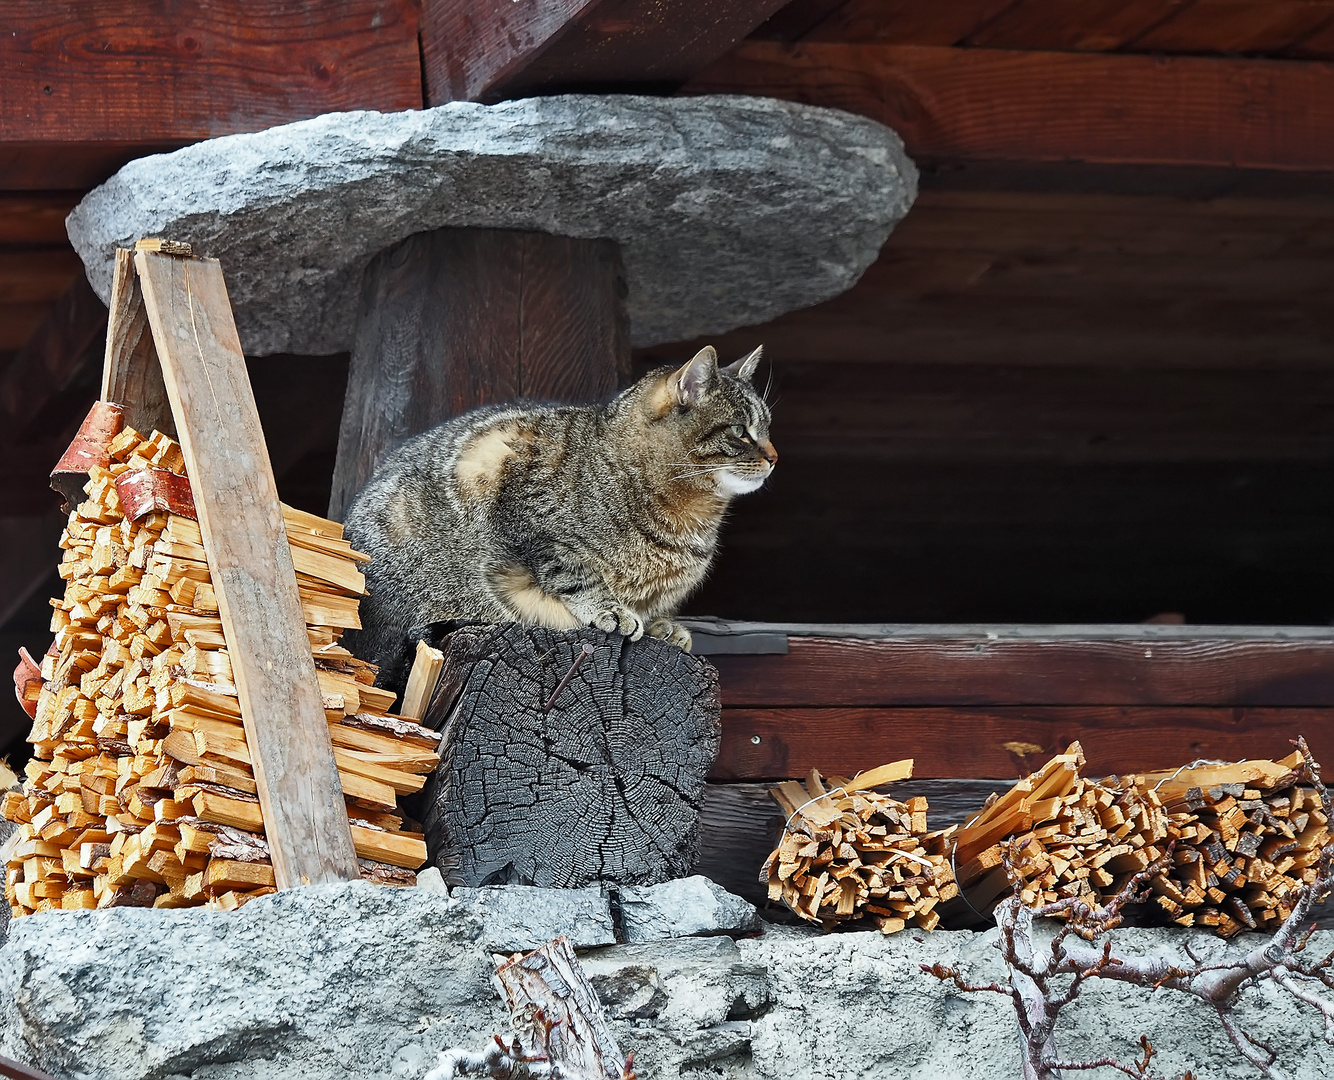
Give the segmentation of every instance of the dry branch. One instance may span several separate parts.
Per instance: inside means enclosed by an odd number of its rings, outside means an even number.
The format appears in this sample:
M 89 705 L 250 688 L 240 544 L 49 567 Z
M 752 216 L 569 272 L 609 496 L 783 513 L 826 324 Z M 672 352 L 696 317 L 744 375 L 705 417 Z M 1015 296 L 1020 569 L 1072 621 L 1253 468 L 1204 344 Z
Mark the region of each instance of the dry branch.
M 1143 1059 L 1130 1064 L 1109 1059 L 1064 1059 L 1057 1049 L 1056 1026 L 1061 1010 L 1075 1000 L 1088 978 L 1110 979 L 1153 990 L 1165 989 L 1186 993 L 1212 1006 L 1226 1035 L 1245 1059 L 1273 1080 L 1284 1080 L 1291 1075 L 1278 1063 L 1276 1050 L 1244 1031 L 1234 1009 L 1242 992 L 1267 980 L 1323 1017 L 1325 1041 L 1334 1044 L 1334 1001 L 1315 992 L 1319 986 L 1334 991 L 1333 954 L 1312 958 L 1305 953 L 1313 927 L 1306 924 L 1312 905 L 1327 896 L 1334 885 L 1334 844 L 1327 840 L 1317 854 L 1314 878 L 1293 890 L 1290 913 L 1269 937 L 1232 959 L 1184 964 L 1166 955 L 1122 956 L 1114 954 L 1107 933 L 1120 923 L 1124 907 L 1147 898 L 1156 882 L 1174 862 L 1175 850 L 1171 845 L 1154 863 L 1134 875 L 1104 904 L 1096 907 L 1077 897 L 1032 907 L 1021 901 L 1022 877 L 1010 857 L 1021 858 L 1017 843 L 1011 845 L 1005 860 L 1014 877 L 1014 892 L 997 907 L 998 943 L 1008 974 L 1008 983 L 973 984 L 959 971 L 943 964 L 922 969 L 968 992 L 997 992 L 1009 995 L 1017 1012 L 1025 1080 L 1056 1080 L 1063 1072 L 1110 1066 L 1129 1076 L 1148 1077 L 1153 1048 L 1142 1037 Z M 1299 738 L 1294 769 L 1274 773 L 1273 791 L 1290 779 L 1309 785 L 1327 819 L 1331 803 L 1305 741 Z M 1034 920 L 1043 916 L 1065 919 L 1045 950 L 1035 945 Z
M 440 1053 L 438 1064 L 423 1080 L 448 1080 L 460 1076 L 493 1078 L 497 1080 L 635 1080 L 632 1055 L 621 1054 L 596 994 L 566 937 L 562 936 L 531 952 L 498 959 L 497 978 L 504 992 L 517 1038 L 507 1044 L 499 1035 L 479 1054 L 454 1047 Z

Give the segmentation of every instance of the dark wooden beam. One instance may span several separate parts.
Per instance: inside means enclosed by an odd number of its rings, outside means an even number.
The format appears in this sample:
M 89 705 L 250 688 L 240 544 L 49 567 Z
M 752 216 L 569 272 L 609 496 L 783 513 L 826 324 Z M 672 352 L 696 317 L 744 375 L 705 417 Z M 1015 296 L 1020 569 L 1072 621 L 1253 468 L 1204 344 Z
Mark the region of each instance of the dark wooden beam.
M 1200 627 L 1188 637 L 1166 640 L 1136 635 L 1131 627 L 1120 638 L 1082 639 L 1077 636 L 988 640 L 978 634 L 952 637 L 941 633 L 889 640 L 842 638 L 791 638 L 788 655 L 718 656 L 712 658 L 721 673 L 724 703 L 727 708 L 816 707 L 820 704 L 865 707 L 1007 705 L 1026 706 L 1279 706 L 1334 707 L 1334 633 L 1322 641 L 1260 638 L 1210 637 L 1208 627 Z
M 803 776 L 811 768 L 848 775 L 894 760 L 914 757 L 916 778 L 1017 778 L 1075 739 L 1082 741 L 1092 776 L 1177 766 L 1194 759 L 1278 758 L 1297 734 L 1305 734 L 1319 758 L 1334 758 L 1334 633 L 1306 630 L 1104 627 L 1024 630 L 924 627 L 890 637 L 870 626 L 821 630 L 830 636 L 792 636 L 785 655 L 715 655 L 724 706 L 722 747 L 712 779 L 730 781 Z
M 45 413 L 47 405 L 77 380 L 100 369 L 107 319 L 107 309 L 93 291 L 83 274 L 79 273 L 33 334 L 0 374 L 0 446 L 11 446 L 50 434 Z
M 981 706 L 973 707 L 724 709 L 722 744 L 712 780 L 754 780 L 804 776 L 812 768 L 845 776 L 908 756 L 915 759 L 916 778 L 968 777 L 1013 779 L 1027 774 L 1076 739 L 1083 744 L 1090 776 L 1173 768 L 1199 758 L 1234 761 L 1246 758 L 1278 758 L 1290 751 L 1290 740 L 1304 734 L 1318 760 L 1334 760 L 1334 709 L 1155 706 Z
M 882 121 L 903 135 L 909 154 L 922 159 L 991 159 L 1187 165 L 1309 170 L 1334 170 L 1334 64 L 1228 58 L 1172 57 L 914 46 L 748 41 L 688 82 L 684 92 L 757 94 L 846 109 Z
M 68 249 L 68 242 L 64 219 L 79 201 L 79 196 L 69 191 L 39 192 L 0 194 L 0 245 L 50 245 Z
M 365 273 L 356 341 L 353 348 L 329 513 L 337 519 L 388 452 L 411 436 L 472 407 L 524 397 L 537 400 L 591 401 L 611 393 L 629 365 L 629 328 L 623 302 L 626 291 L 617 244 L 607 240 L 580 240 L 519 231 L 443 229 L 414 236 L 376 258 Z
M 148 10 L 136 0 L 113 0 L 96 4 L 24 4 L 7 16 L 0 52 L 0 188 L 74 188 L 95 183 L 128 157 L 213 136 L 259 129 L 328 112 L 364 108 L 395 110 L 422 106 L 417 4 L 410 0 L 323 0 L 297 5 L 239 0 L 189 0 Z
M 433 0 L 422 13 L 422 47 L 429 105 L 456 100 L 495 101 L 544 93 L 613 89 L 622 93 L 636 88 L 653 91 L 676 88 L 742 39 L 784 5 L 784 0 L 731 0 L 727 3 L 711 3 L 706 0 L 566 0 L 560 3 L 529 0 Z

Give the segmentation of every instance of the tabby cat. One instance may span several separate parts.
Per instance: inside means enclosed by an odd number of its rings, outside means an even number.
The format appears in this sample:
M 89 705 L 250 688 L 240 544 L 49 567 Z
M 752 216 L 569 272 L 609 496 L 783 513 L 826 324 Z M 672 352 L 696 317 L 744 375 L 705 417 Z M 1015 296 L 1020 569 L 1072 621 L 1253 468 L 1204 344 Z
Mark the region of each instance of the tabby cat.
M 346 513 L 346 535 L 356 548 L 374 557 L 366 572 L 370 596 L 361 606 L 364 629 L 353 644 L 359 654 L 381 665 L 383 686 L 400 685 L 412 631 L 446 620 L 509 621 L 560 629 L 591 625 L 635 639 L 645 633 L 690 648 L 690 634 L 671 617 L 702 582 L 713 558 L 724 514 L 732 497 L 761 488 L 778 457 L 769 437 L 770 409 L 751 384 L 762 350 L 720 369 L 715 349 L 706 346 L 681 368 L 655 370 L 604 404 L 584 406 L 520 403 L 483 407 L 447 421 L 405 443 L 386 460 Z

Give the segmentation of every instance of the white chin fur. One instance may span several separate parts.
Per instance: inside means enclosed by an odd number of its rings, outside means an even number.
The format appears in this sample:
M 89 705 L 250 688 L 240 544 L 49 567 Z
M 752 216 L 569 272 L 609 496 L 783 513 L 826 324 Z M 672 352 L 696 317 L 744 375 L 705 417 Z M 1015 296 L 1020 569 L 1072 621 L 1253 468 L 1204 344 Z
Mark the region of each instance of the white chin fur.
M 728 496 L 737 496 L 752 492 L 763 486 L 768 474 L 767 468 L 763 473 L 748 472 L 743 474 L 726 469 L 715 474 L 716 486 L 721 493 Z

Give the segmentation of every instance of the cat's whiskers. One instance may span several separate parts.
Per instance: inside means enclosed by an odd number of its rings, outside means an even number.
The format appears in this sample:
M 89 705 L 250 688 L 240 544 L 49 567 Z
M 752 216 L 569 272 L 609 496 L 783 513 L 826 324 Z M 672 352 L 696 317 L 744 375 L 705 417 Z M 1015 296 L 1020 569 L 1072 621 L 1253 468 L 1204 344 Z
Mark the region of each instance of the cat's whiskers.
M 718 472 L 731 467 L 729 463 L 715 466 L 696 466 L 694 472 L 687 472 L 678 474 L 671 479 L 675 480 L 680 480 L 689 477 L 696 477 Z

